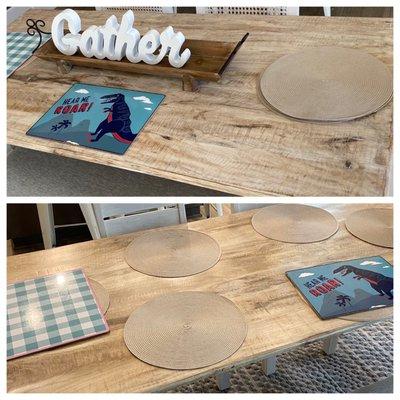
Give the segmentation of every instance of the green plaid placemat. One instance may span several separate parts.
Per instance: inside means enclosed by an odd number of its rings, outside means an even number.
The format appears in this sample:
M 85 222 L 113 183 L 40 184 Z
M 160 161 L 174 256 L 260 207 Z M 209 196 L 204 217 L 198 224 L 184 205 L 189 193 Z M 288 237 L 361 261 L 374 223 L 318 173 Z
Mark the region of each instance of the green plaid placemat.
M 77 269 L 68 272 L 42 277 L 12 284 L 7 286 L 7 360 L 42 350 L 104 333 L 109 331 L 108 325 L 98 305 L 85 275 L 82 269 Z
M 7 77 L 9 76 L 28 59 L 31 57 L 33 51 L 37 45 L 39 39 L 37 35 L 31 36 L 24 32 L 8 32 L 7 35 Z M 51 37 L 51 35 L 44 34 L 42 37 L 42 44 L 46 43 Z

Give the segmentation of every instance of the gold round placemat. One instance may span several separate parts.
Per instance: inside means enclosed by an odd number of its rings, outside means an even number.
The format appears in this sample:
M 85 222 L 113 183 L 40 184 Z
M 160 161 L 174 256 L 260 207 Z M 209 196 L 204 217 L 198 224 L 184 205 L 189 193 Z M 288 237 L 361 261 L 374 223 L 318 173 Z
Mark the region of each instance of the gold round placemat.
M 167 229 L 158 231 L 151 231 L 140 236 L 134 239 L 132 243 L 127 247 L 125 257 L 126 261 L 133 269 L 149 275 L 161 277 L 180 277 L 192 275 L 202 272 L 214 266 L 219 260 L 221 255 L 221 251 L 218 243 L 207 234 L 191 230 L 183 229 Z
M 325 240 L 334 234 L 338 229 L 338 223 L 334 216 L 327 211 L 320 208 L 306 205 L 292 204 L 278 204 L 266 207 L 257 212 L 252 219 L 252 225 L 255 230 L 262 235 L 271 239 L 283 242 L 294 243 L 310 243 Z
M 229 357 L 239 349 L 247 335 L 247 326 L 241 311 L 229 300 L 215 293 L 205 292 L 188 291 L 169 294 L 158 297 L 137 308 L 129 317 L 124 327 L 124 340 L 131 353 L 144 362 L 156 366 L 171 369 L 192 369 L 204 367 L 217 363 Z
M 346 220 L 346 227 L 351 234 L 362 240 L 375 245 L 383 247 L 393 248 L 393 210 L 386 208 L 366 208 L 352 213 Z
M 94 294 L 103 314 L 106 314 L 110 304 L 110 299 L 108 291 L 104 288 L 105 287 L 95 280 L 88 278 L 92 291 L 93 290 Z
M 352 120 L 374 113 L 385 105 L 391 100 L 393 91 L 392 77 L 385 64 L 378 59 L 362 51 L 354 49 L 337 47 L 320 47 L 316 48 L 306 49 L 299 52 L 281 57 L 267 68 L 260 77 L 259 90 L 271 109 L 292 118 L 309 121 L 331 122 Z

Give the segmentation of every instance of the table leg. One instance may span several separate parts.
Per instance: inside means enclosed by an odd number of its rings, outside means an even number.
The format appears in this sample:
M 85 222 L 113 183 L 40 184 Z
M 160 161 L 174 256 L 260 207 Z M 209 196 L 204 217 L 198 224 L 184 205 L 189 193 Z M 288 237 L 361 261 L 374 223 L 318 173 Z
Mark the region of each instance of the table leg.
M 338 339 L 339 335 L 332 335 L 325 339 L 324 338 L 323 347 L 323 351 L 328 355 L 332 354 L 336 351 Z
M 198 90 L 198 82 L 192 76 L 188 75 L 183 75 L 182 78 L 182 87 L 184 91 L 188 91 L 193 92 Z
M 228 372 L 218 372 L 216 375 L 216 380 L 219 390 L 224 391 L 222 390 L 226 390 L 230 388 L 230 382 L 231 374 Z
M 63 60 L 60 60 L 56 62 L 57 67 L 58 71 L 59 72 L 64 74 L 68 74 L 72 69 L 72 64 L 67 61 Z
M 277 356 L 271 356 L 262 360 L 262 369 L 265 375 L 268 376 L 274 374 L 276 371 L 276 366 Z

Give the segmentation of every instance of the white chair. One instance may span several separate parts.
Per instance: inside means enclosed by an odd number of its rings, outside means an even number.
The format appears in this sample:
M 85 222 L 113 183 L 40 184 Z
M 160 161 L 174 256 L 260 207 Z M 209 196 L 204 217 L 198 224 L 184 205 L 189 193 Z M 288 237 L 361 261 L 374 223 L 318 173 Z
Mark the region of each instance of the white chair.
M 41 229 L 42 237 L 45 249 L 50 249 L 56 245 L 56 239 L 55 226 L 54 221 L 53 208 L 52 204 L 38 203 L 37 206 L 38 215 Z
M 292 15 L 299 16 L 299 7 L 287 7 L 281 6 L 283 7 L 196 7 L 196 14 L 231 14 L 264 15 Z
M 64 227 L 86 225 L 85 222 L 80 223 L 56 225 L 54 222 L 53 205 L 48 203 L 37 203 L 37 209 L 42 236 L 44 247 L 46 249 L 52 248 L 56 246 L 56 229 Z
M 232 214 L 257 208 L 261 208 L 269 205 L 271 204 L 257 203 L 249 203 L 243 204 L 244 203 L 235 204 L 237 203 L 233 204 L 230 204 L 230 213 Z M 217 214 L 217 216 L 223 216 L 224 214 L 223 205 L 220 203 L 216 203 L 209 205 L 214 208 Z M 229 210 L 227 213 L 229 214 Z
M 196 7 L 196 12 L 199 14 L 231 14 L 264 15 L 286 15 L 299 16 L 299 7 L 287 7 L 281 6 L 283 7 Z M 331 7 L 323 7 L 324 12 L 324 16 L 329 17 L 331 16 Z
M 218 203 L 216 204 L 214 204 L 216 211 L 218 216 L 222 216 L 223 214 L 223 208 L 222 204 Z
M 139 6 L 136 6 L 132 7 L 95 7 L 97 11 L 98 10 L 128 10 L 130 9 L 134 11 L 145 12 L 166 13 L 176 13 L 176 7 L 161 7 L 153 6 L 155 7 L 149 6 L 145 6 L 141 7 Z
M 267 206 L 272 204 L 256 203 L 237 203 L 235 204 L 231 204 L 231 212 L 232 214 L 249 210 L 254 209 L 266 207 Z
M 215 213 L 217 217 L 218 216 L 222 216 L 223 214 L 223 208 L 222 204 L 218 203 L 217 205 L 216 203 L 210 204 L 206 203 L 202 205 L 204 205 L 206 216 L 206 218 L 211 218 Z
M 97 239 L 132 232 L 139 230 L 154 228 L 185 223 L 187 222 L 185 208 L 184 204 L 80 204 L 81 209 L 93 239 Z

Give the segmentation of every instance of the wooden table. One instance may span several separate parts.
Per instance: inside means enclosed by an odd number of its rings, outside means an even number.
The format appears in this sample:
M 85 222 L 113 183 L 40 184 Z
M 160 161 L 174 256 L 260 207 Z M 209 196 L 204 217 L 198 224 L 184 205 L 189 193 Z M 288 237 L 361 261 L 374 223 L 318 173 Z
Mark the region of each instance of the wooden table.
M 16 359 L 8 362 L 8 390 L 15 392 L 106 392 L 157 391 L 229 368 L 264 359 L 308 342 L 321 339 L 359 327 L 364 325 L 341 319 L 321 320 L 302 299 L 285 275 L 287 270 L 334 261 L 377 255 L 381 255 L 392 263 L 392 250 L 371 245 L 356 238 L 347 232 L 344 226 L 344 218 L 353 211 L 371 205 L 330 205 L 324 207 L 335 215 L 340 223 L 339 231 L 331 238 L 322 242 L 303 245 L 281 243 L 264 238 L 253 230 L 250 224 L 251 217 L 257 209 L 233 215 L 189 223 L 188 228 L 208 233 L 220 243 L 222 256 L 218 264 L 209 270 L 194 276 L 170 279 L 147 276 L 131 269 L 124 261 L 124 250 L 131 240 L 142 232 L 8 257 L 8 283 L 83 266 L 89 276 L 103 284 L 110 294 L 111 302 L 106 316 L 111 330 L 109 334 Z M 125 322 L 132 311 L 155 296 L 183 290 L 213 291 L 230 299 L 244 312 L 248 326 L 248 335 L 243 345 L 231 358 L 209 367 L 195 370 L 177 371 L 153 367 L 135 358 L 126 347 L 123 340 L 123 330 Z
M 380 18 L 273 17 L 236 15 L 146 14 L 137 12 L 135 16 L 135 25 L 142 33 L 151 28 L 161 30 L 170 24 L 190 38 L 229 41 L 237 41 L 247 32 L 251 33 L 224 73 L 221 82 L 202 83 L 198 92 L 182 92 L 180 79 L 155 77 L 76 67 L 68 74 L 59 73 L 54 63 L 34 58 L 8 79 L 8 143 L 14 145 L 161 177 L 238 195 L 303 195 L 382 196 L 390 192 L 392 136 L 392 108 L 391 104 L 372 116 L 348 123 L 332 124 L 313 124 L 293 121 L 272 113 L 261 104 L 256 93 L 257 76 L 269 65 L 283 55 L 308 47 L 334 45 L 361 49 L 380 59 L 392 69 L 392 20 Z M 164 93 L 166 99 L 125 155 L 121 156 L 25 135 L 27 131 L 74 82 L 80 82 Z M 12 31 L 24 31 L 26 17 L 44 19 L 48 28 L 57 11 L 32 10 L 8 27 Z M 104 24 L 111 11 L 79 11 L 85 28 L 92 24 Z M 123 12 L 113 11 L 120 19 Z

